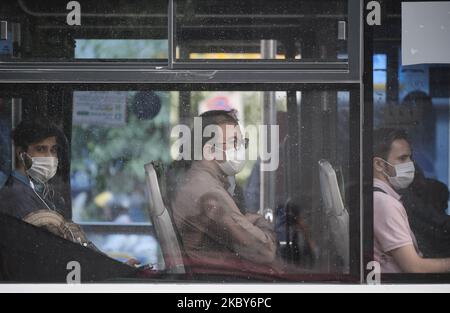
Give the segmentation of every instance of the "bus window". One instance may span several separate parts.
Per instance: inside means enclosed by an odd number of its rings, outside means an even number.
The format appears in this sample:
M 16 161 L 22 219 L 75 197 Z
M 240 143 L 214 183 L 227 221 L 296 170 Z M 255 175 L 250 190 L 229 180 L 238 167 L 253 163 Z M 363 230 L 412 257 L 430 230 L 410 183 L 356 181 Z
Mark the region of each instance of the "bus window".
M 167 271 L 164 247 L 160 247 L 159 234 L 150 213 L 144 165 L 150 162 L 162 165 L 163 174 L 158 177 L 165 204 L 172 211 L 172 222 L 179 234 L 180 245 L 187 256 L 186 268 L 195 274 L 216 273 L 231 275 L 230 279 L 240 279 L 234 274 L 237 269 L 260 275 L 269 267 L 277 279 L 303 280 L 306 273 L 328 274 L 332 277 L 350 274 L 354 269 L 349 261 L 354 258 L 349 249 L 356 232 L 349 222 L 358 216 L 355 188 L 358 178 L 354 176 L 350 152 L 353 146 L 351 131 L 354 127 L 349 122 L 356 109 L 351 99 L 357 95 L 356 89 L 310 88 L 284 91 L 256 90 L 245 91 L 233 90 L 164 90 L 127 85 L 119 88 L 109 85 L 56 86 L 50 85 L 32 89 L 21 96 L 23 110 L 21 118 L 25 120 L 33 113 L 46 117 L 63 129 L 69 141 L 70 156 L 52 183 L 57 191 L 65 196 L 65 214 L 82 227 L 88 237 L 100 251 L 117 260 L 124 261 L 133 257 L 142 263 L 151 265 L 153 271 L 163 273 Z M 179 159 L 179 153 L 188 147 L 179 150 L 180 129 L 193 131 L 192 136 L 205 135 L 198 131 L 196 117 L 209 112 L 236 110 L 243 137 L 248 139 L 246 163 L 235 179 L 226 182 L 214 181 L 232 207 L 239 209 L 234 214 L 244 221 L 254 221 L 255 232 L 260 226 L 273 240 L 273 260 L 268 264 L 260 264 L 250 257 L 252 246 L 234 251 L 234 244 L 222 246 L 224 241 L 215 242 L 214 227 L 198 228 L 196 234 L 177 221 L 177 200 L 185 187 L 192 188 L 187 199 L 197 192 L 202 193 L 217 190 L 208 185 L 200 189 L 184 180 L 202 166 L 196 164 L 197 160 L 188 160 L 187 172 L 170 171 Z M 192 238 L 206 238 L 195 243 L 201 265 L 193 262 Z M 338 213 L 333 206 L 328 206 L 329 195 L 331 200 L 338 199 L 341 209 Z M 212 264 L 207 257 L 210 249 L 218 254 Z M 234 256 L 236 262 L 219 262 L 225 255 Z M 215 161 L 206 161 L 221 174 L 220 167 L 214 167 Z M 244 241 L 254 240 L 250 231 Z M 168 184 L 175 192 L 166 194 Z M 230 229 L 228 240 L 236 239 Z M 221 216 L 217 216 L 217 223 L 222 222 Z M 34 91 L 41 96 L 33 98 Z M 190 221 L 201 219 L 202 214 Z
M 176 1 L 175 4 L 177 60 L 182 62 L 209 61 L 242 61 L 251 62 L 257 60 L 269 61 L 271 59 L 278 63 L 291 62 L 306 62 L 319 60 L 329 62 L 348 62 L 347 38 L 348 8 L 347 1 L 303 1 L 301 5 L 294 1 L 273 2 L 257 1 L 238 1 L 223 3 L 219 1 L 212 3 L 208 1 Z M 280 19 L 281 14 L 284 18 Z
M 374 155 L 375 190 L 374 195 L 374 258 L 380 262 L 385 281 L 411 281 L 410 276 L 397 276 L 393 274 L 419 273 L 424 274 L 449 272 L 450 268 L 435 265 L 450 257 L 450 247 L 448 206 L 449 202 L 449 139 L 450 67 L 445 63 L 424 62 L 424 51 L 431 46 L 421 46 L 415 41 L 415 49 L 402 50 L 408 44 L 420 37 L 419 33 L 411 32 L 411 27 L 421 30 L 434 31 L 436 38 L 442 35 L 447 38 L 444 25 L 448 25 L 448 18 L 433 13 L 435 20 L 431 21 L 427 12 L 441 6 L 440 12 L 448 12 L 448 2 L 439 2 L 434 4 L 418 3 L 407 3 L 402 11 L 400 0 L 387 5 L 386 22 L 374 31 L 374 57 L 373 72 L 374 124 L 375 134 L 373 139 Z M 414 54 L 416 49 L 421 51 L 422 62 L 416 62 L 412 65 L 408 60 L 410 52 Z M 382 200 L 391 201 L 396 197 L 401 197 L 401 204 L 395 200 L 390 203 L 396 210 L 383 214 L 387 208 Z M 409 265 L 408 260 L 417 256 L 415 264 Z M 404 159 L 394 159 L 397 153 L 403 154 Z M 409 257 L 401 257 L 408 248 L 410 253 Z M 433 47 L 434 54 L 440 52 L 438 47 Z M 439 23 L 438 27 L 433 28 L 433 22 Z M 397 223 L 395 228 L 388 227 L 393 223 Z M 408 15 L 414 11 L 414 18 Z
M 167 1 L 135 1 L 129 2 L 125 5 L 116 1 L 76 1 L 79 5 L 68 7 L 68 1 L 39 1 L 17 0 L 2 4 L 2 14 L 9 17 L 7 21 L 9 32 L 7 49 L 0 51 L 0 57 L 2 61 L 13 62 L 27 61 L 36 62 L 65 62 L 69 61 L 90 62 L 97 60 L 125 60 L 161 62 L 168 59 Z

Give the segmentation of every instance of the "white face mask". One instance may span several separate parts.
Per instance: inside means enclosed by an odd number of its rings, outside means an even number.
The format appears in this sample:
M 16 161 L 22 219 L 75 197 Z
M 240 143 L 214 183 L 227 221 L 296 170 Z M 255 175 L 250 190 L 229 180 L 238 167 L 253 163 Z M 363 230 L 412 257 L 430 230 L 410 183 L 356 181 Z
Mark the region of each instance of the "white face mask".
M 31 158 L 32 162 L 32 166 L 26 171 L 29 176 L 37 182 L 44 184 L 46 183 L 55 176 L 57 171 L 59 162 L 57 157 L 34 157 Z
M 220 151 L 225 152 L 226 157 L 226 161 L 222 163 L 218 162 L 218 164 L 224 173 L 228 176 L 234 176 L 241 172 L 244 168 L 246 163 L 246 150 L 244 145 L 240 145 L 242 146 L 237 150 L 233 148 L 225 151 L 218 149 Z
M 408 188 L 414 180 L 415 176 L 415 166 L 413 162 L 409 162 L 401 164 L 395 165 L 395 166 L 384 160 L 383 161 L 387 164 L 395 169 L 397 175 L 394 177 L 389 176 L 387 173 L 383 172 L 383 173 L 387 178 L 392 186 L 397 190 L 400 190 Z

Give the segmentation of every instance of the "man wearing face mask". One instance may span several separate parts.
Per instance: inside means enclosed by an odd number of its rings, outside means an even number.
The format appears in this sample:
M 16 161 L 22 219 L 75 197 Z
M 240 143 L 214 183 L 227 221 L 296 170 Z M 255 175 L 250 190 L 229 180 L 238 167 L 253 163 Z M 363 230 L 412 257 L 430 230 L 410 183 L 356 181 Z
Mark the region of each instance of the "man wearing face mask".
M 213 130 L 216 136 L 204 137 L 202 142 L 203 154 L 203 160 L 193 161 L 191 168 L 186 175 L 176 194 L 172 206 L 174 218 L 182 239 L 184 247 L 191 264 L 227 266 L 235 267 L 239 270 L 244 270 L 252 264 L 269 265 L 274 261 L 276 253 L 276 237 L 272 224 L 266 221 L 262 216 L 253 214 L 243 214 L 233 198 L 233 179 L 245 167 L 247 140 L 243 139 L 238 126 L 238 121 L 233 112 L 221 111 L 206 112 L 201 116 L 203 133 Z
M 48 182 L 57 174 L 59 163 L 59 148 L 65 140 L 63 133 L 55 126 L 49 122 L 35 121 L 24 121 L 15 129 L 12 136 L 15 148 L 16 161 L 16 168 L 12 173 L 5 186 L 0 192 L 0 212 L 9 215 L 38 227 L 44 228 L 58 236 L 98 251 L 96 247 L 92 244 L 79 226 L 64 217 L 65 204 L 63 198 L 58 196 Z
M 43 228 L 56 235 L 97 252 L 102 253 L 88 238 L 80 226 L 67 219 L 65 215 L 65 204 L 63 198 L 58 196 L 48 182 L 53 179 L 57 173 L 61 154 L 61 146 L 66 144 L 66 139 L 63 133 L 54 125 L 47 121 L 35 120 L 21 122 L 14 131 L 12 135 L 15 148 L 16 168 L 9 177 L 5 186 L 0 192 L 0 212 L 14 217 L 37 227 Z M 131 266 L 137 266 L 139 261 L 132 259 L 125 263 Z
M 45 209 L 56 211 L 63 215 L 64 208 L 60 208 L 60 201 L 50 187 L 48 182 L 56 175 L 59 163 L 58 152 L 58 147 L 63 137 L 63 135 L 58 128 L 48 123 L 25 121 L 20 124 L 15 130 L 12 136 L 15 147 L 16 163 L 16 168 L 12 173 L 7 182 L 4 189 L 0 193 L 1 210 L 6 213 L 19 219 L 23 219 L 33 212 Z
M 419 249 L 416 238 L 411 229 L 406 211 L 399 192 L 409 187 L 413 183 L 415 172 L 415 166 L 412 160 L 412 149 L 406 132 L 402 130 L 390 129 L 380 129 L 374 133 L 374 157 L 373 161 L 374 175 L 374 259 L 381 264 L 382 273 L 441 273 L 450 272 L 450 259 L 424 259 Z

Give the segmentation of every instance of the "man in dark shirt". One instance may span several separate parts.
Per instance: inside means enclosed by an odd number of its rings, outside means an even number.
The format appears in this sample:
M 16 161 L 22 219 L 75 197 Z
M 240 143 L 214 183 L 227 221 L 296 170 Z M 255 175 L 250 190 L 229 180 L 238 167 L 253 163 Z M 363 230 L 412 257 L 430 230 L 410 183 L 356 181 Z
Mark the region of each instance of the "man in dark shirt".
M 6 214 L 38 227 L 44 228 L 58 236 L 94 250 L 100 252 L 88 239 L 82 228 L 65 217 L 65 203 L 62 197 L 58 196 L 48 182 L 55 177 L 58 170 L 62 147 L 65 145 L 66 139 L 63 133 L 54 125 L 47 121 L 34 120 L 21 122 L 12 134 L 15 150 L 16 168 L 10 176 L 4 187 L 0 192 L 0 213 Z M 131 259 L 126 264 L 133 266 L 138 265 L 138 261 Z
M 16 167 L 8 179 L 4 187 L 0 192 L 0 211 L 7 214 L 22 220 L 32 213 L 42 210 L 48 210 L 57 212 L 64 216 L 63 200 L 57 196 L 48 183 L 56 174 L 59 165 L 58 150 L 59 143 L 63 140 L 64 136 L 58 128 L 49 123 L 43 123 L 30 121 L 28 122 L 23 122 L 17 127 L 13 133 L 13 139 L 15 147 Z
M 58 196 L 48 182 L 55 177 L 58 170 L 60 155 L 59 149 L 65 141 L 63 133 L 54 125 L 46 121 L 24 121 L 14 131 L 12 136 L 15 148 L 16 167 L 9 177 L 5 185 L 0 192 L 0 213 L 6 214 L 38 227 L 43 228 L 63 238 L 93 249 L 99 251 L 87 238 L 80 226 L 65 218 L 65 203 L 62 197 Z

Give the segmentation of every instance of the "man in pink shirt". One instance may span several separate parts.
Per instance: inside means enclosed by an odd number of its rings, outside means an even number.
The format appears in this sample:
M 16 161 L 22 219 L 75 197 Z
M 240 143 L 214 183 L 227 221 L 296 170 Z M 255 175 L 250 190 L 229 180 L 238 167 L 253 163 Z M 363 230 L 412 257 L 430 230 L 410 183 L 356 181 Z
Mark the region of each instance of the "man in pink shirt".
M 450 272 L 450 259 L 424 259 L 420 251 L 413 233 L 410 227 L 407 214 L 397 191 L 408 188 L 414 179 L 415 167 L 412 158 L 412 150 L 406 131 L 391 129 L 382 129 L 375 132 L 374 137 L 374 156 L 373 160 L 374 174 L 374 259 L 381 264 L 382 273 L 441 273 Z

